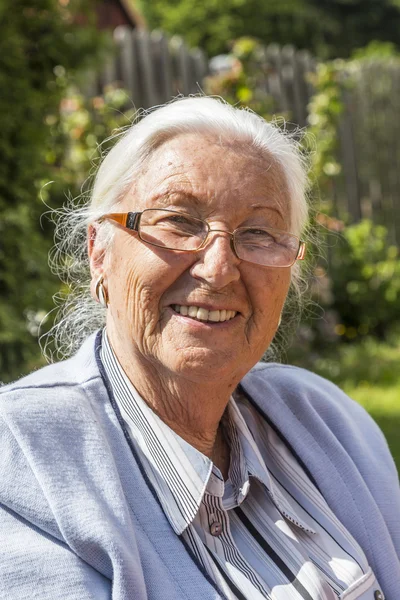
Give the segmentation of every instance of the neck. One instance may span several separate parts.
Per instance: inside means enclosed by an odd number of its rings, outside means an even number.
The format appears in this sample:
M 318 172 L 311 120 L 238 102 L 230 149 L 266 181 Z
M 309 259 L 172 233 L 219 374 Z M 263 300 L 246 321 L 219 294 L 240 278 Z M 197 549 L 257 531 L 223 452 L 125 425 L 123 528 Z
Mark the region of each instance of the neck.
M 126 373 L 144 400 L 161 419 L 182 438 L 208 457 L 213 459 L 213 453 L 222 416 L 229 401 L 231 392 L 224 386 L 217 386 L 205 382 L 201 384 L 188 381 L 181 377 L 171 376 L 165 373 L 161 374 L 159 370 L 151 365 L 145 367 L 131 364 L 122 364 Z
M 166 372 L 156 365 L 118 351 L 118 344 L 114 345 L 112 336 L 109 336 L 110 342 L 117 357 L 125 373 L 143 399 L 158 416 L 174 431 L 187 442 L 214 462 L 226 478 L 229 465 L 229 449 L 220 426 L 220 422 L 236 383 L 209 381 L 206 376 L 200 381 L 189 380 L 182 376 Z

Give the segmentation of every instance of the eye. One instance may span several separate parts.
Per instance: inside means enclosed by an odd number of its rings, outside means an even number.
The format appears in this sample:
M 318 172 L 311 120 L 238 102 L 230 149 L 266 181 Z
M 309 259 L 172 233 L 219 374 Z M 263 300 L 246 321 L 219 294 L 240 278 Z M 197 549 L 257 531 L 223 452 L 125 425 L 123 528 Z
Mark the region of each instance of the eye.
M 167 211 L 163 212 L 160 211 L 155 214 L 151 213 L 155 220 L 151 224 L 155 226 L 159 231 L 164 230 L 164 231 L 174 235 L 197 236 L 204 233 L 204 228 L 205 226 L 203 222 L 183 213 L 173 212 L 168 213 Z
M 264 229 L 253 227 L 255 228 L 248 228 L 244 229 L 239 232 L 239 236 L 240 240 L 245 242 L 266 243 L 273 243 L 277 241 L 270 231 Z
M 166 221 L 164 222 L 171 223 L 182 224 L 186 225 L 188 224 L 193 225 L 193 221 L 191 218 L 181 214 L 174 214 L 176 215 L 172 215 L 166 216 L 159 220 L 159 222 Z
M 263 229 L 252 228 L 248 228 L 246 232 L 247 233 L 250 235 L 258 236 L 271 237 L 272 239 L 272 235 L 267 231 Z

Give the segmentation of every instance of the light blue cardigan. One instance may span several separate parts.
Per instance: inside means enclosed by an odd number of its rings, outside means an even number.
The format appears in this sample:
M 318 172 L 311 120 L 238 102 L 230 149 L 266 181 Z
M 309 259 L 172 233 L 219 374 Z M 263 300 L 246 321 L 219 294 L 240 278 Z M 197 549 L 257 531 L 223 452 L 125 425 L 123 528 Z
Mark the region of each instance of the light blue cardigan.
M 132 451 L 99 361 L 100 335 L 89 337 L 77 355 L 70 360 L 47 367 L 11 385 L 3 387 L 0 394 L 0 600 L 7 600 L 146 600 L 215 600 L 222 597 L 198 566 L 181 540 L 172 530 Z M 243 379 L 242 386 L 257 407 L 281 434 L 307 469 L 333 510 L 361 545 L 388 600 L 400 599 L 400 496 L 397 473 L 381 432 L 363 409 L 332 384 L 304 370 L 286 366 L 260 364 Z

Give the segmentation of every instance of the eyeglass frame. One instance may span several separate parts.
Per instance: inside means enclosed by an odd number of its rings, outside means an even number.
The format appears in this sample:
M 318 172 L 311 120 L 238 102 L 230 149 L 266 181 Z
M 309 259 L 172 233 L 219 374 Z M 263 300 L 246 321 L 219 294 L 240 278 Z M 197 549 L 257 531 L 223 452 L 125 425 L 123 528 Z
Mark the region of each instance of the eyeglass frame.
M 235 232 L 241 229 L 246 229 L 246 227 L 240 227 L 231 232 L 226 230 L 212 229 L 207 221 L 182 212 L 169 209 L 149 208 L 139 212 L 116 213 L 109 213 L 101 216 L 96 221 L 100 223 L 105 220 L 110 220 L 115 222 L 128 230 L 137 232 L 140 240 L 147 244 L 151 245 L 171 251 L 180 252 L 186 252 L 190 253 L 197 252 L 205 246 L 210 234 L 213 232 L 227 233 L 230 237 L 231 247 L 236 257 L 240 260 L 245 260 L 245 262 L 251 262 L 239 257 L 235 245 Z M 141 215 L 146 211 L 161 210 L 186 216 L 204 223 L 208 226 L 208 231 L 201 245 L 197 249 L 180 250 L 154 243 L 144 239 L 141 237 L 139 228 Z M 260 266 L 275 268 L 290 268 L 297 260 L 304 260 L 306 253 L 306 242 L 302 241 L 299 237 L 294 234 L 285 232 L 281 230 L 273 228 L 266 228 L 260 227 L 260 229 L 267 229 L 273 231 L 280 231 L 297 239 L 299 243 L 298 252 L 292 263 L 281 267 L 273 265 L 261 265 L 257 263 L 251 263 Z

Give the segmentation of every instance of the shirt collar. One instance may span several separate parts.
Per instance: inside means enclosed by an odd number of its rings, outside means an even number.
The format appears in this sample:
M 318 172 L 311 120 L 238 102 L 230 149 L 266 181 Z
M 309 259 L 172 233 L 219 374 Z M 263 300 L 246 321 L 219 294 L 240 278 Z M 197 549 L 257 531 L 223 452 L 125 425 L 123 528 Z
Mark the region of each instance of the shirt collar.
M 184 440 L 156 415 L 143 399 L 125 374 L 112 349 L 104 328 L 102 342 L 101 359 L 112 387 L 115 399 L 132 437 L 143 465 L 153 484 L 156 494 L 171 525 L 179 536 L 194 519 L 198 511 L 205 492 L 223 497 L 225 487 L 220 471 L 213 465 L 212 461 Z M 250 477 L 254 476 L 265 486 L 273 502 L 284 517 L 305 529 L 310 530 L 295 513 L 279 492 L 274 483 L 246 422 L 234 398 L 231 397 L 222 422 L 231 450 L 231 457 L 229 474 L 237 505 L 246 498 L 250 488 Z
M 152 484 L 166 516 L 175 532 L 180 535 L 193 520 L 197 513 L 213 468 L 212 461 L 184 440 L 156 415 L 143 399 L 126 375 L 112 349 L 104 328 L 102 342 L 101 359 L 111 384 L 116 402 L 127 425 L 142 464 Z
M 242 450 L 245 458 L 247 471 L 250 475 L 255 477 L 264 485 L 271 500 L 283 517 L 301 529 L 312 534 L 316 533 L 311 524 L 299 515 L 290 502 L 287 496 L 281 493 L 278 483 L 271 474 L 252 434 L 251 429 L 254 424 L 252 417 L 254 410 L 241 393 L 238 391 L 235 392 L 235 400 L 230 403 L 231 410 Z M 250 483 L 244 482 L 248 490 Z

